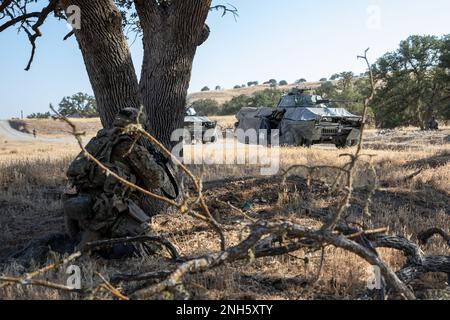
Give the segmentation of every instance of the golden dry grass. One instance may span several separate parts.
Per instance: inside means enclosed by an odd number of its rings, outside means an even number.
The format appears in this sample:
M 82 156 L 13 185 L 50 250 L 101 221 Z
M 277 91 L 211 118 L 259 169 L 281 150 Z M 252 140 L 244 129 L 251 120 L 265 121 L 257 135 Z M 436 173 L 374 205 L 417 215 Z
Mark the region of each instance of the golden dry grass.
M 376 227 L 389 227 L 390 234 L 398 234 L 414 240 L 417 233 L 434 225 L 450 231 L 450 156 L 449 128 L 433 134 L 408 129 L 394 132 L 390 135 L 377 135 L 375 129 L 368 132 L 366 153 L 377 155 L 374 161 L 380 181 L 380 185 L 373 198 L 371 223 Z M 197 299 L 353 299 L 361 297 L 369 275 L 367 263 L 350 253 L 329 246 L 326 250 L 324 270 L 319 281 L 310 283 L 318 271 L 320 253 L 309 253 L 305 250 L 300 250 L 292 255 L 232 263 L 200 275 L 189 276 L 186 280 L 186 288 Z M 55 144 L 15 143 L 2 143 L 0 155 L 0 198 L 2 231 L 0 257 L 5 256 L 34 238 L 53 232 L 61 232 L 63 227 L 60 196 L 65 183 L 64 171 L 78 151 L 74 145 Z M 214 216 L 227 226 L 225 234 L 229 245 L 235 244 L 247 233 L 243 228 L 245 218 L 223 206 L 216 199 L 241 207 L 247 202 L 253 205 L 248 214 L 255 218 L 287 218 L 307 226 L 320 226 L 319 222 L 309 217 L 305 207 L 317 209 L 333 209 L 339 196 L 325 192 L 335 174 L 331 172 L 323 172 L 315 178 L 312 190 L 307 189 L 304 182 L 305 172 L 297 171 L 286 187 L 282 187 L 276 177 L 260 177 L 258 166 L 242 165 L 198 165 L 191 168 L 203 177 L 208 204 Z M 220 249 L 216 234 L 203 223 L 175 212 L 153 218 L 154 231 L 165 236 L 177 246 L 183 255 L 196 256 Z M 77 262 L 82 268 L 84 286 L 88 287 L 97 279 L 93 271 L 98 271 L 107 276 L 119 272 L 155 271 L 173 268 L 173 264 L 165 257 L 145 256 L 123 262 L 84 258 Z M 297 148 L 282 148 L 281 167 L 286 168 L 295 164 L 321 165 L 341 165 L 346 161 L 338 156 L 344 151 L 320 146 L 311 149 Z M 0 292 L 0 298 L 11 299 L 65 299 L 78 297 L 40 288 L 26 289 L 13 286 Z M 405 260 L 402 254 L 392 250 L 380 250 L 383 260 L 395 269 L 399 268 Z M 367 167 L 361 164 L 356 178 L 355 195 L 364 196 L 368 178 Z M 419 288 L 439 288 L 445 279 L 444 275 L 429 275 L 416 284 Z M 19 274 L 36 267 L 7 262 L 0 265 L 0 273 Z M 433 240 L 424 249 L 431 254 L 448 254 L 448 248 L 439 240 Z M 67 276 L 64 269 L 49 273 L 48 278 L 63 284 Z M 362 220 L 357 205 L 350 207 L 351 219 L 358 223 Z M 422 168 L 422 173 L 407 181 L 402 179 Z M 99 298 L 111 298 L 107 293 L 102 293 Z M 309 263 L 304 263 L 303 257 L 308 257 Z
M 22 120 L 10 120 L 11 126 L 20 131 L 27 133 L 32 133 L 34 128 L 37 132 L 38 136 L 49 137 L 63 137 L 68 136 L 70 131 L 65 124 L 59 121 L 51 119 L 26 119 Z M 87 135 L 92 136 L 96 134 L 96 133 L 101 127 L 100 118 L 90 118 L 88 119 L 71 119 L 77 127 L 80 132 L 85 132 Z
M 11 120 L 10 123 L 15 129 L 26 133 L 32 134 L 34 128 L 37 132 L 38 136 L 53 138 L 65 137 L 69 137 L 69 131 L 66 124 L 50 119 L 25 119 L 23 120 Z M 85 132 L 88 137 L 93 137 L 102 126 L 99 118 L 92 118 L 88 119 L 70 119 L 76 125 L 78 130 L 82 132 Z M 214 116 L 210 118 L 214 121 L 217 121 L 218 126 L 223 129 L 233 128 L 236 121 L 235 116 Z M 0 137 L 1 142 L 2 137 Z

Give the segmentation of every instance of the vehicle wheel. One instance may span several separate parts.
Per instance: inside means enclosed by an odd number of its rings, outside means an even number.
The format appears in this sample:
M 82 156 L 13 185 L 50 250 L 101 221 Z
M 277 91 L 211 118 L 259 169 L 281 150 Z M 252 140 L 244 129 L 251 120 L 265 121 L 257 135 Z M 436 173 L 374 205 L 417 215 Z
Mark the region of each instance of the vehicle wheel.
M 343 149 L 356 146 L 358 143 L 358 141 L 356 140 L 343 140 L 345 141 L 341 141 L 337 143 L 336 142 L 336 147 L 340 149 Z
M 295 140 L 291 132 L 285 132 L 281 137 L 280 141 L 282 146 L 287 147 L 289 147 L 295 145 Z
M 303 146 L 307 148 L 311 148 L 313 144 L 311 140 L 301 138 L 303 139 Z
M 348 141 L 343 140 L 345 141 L 340 141 L 335 143 L 335 146 L 339 149 L 344 149 L 348 147 L 347 142 Z
M 202 142 L 204 143 L 202 144 L 214 143 L 218 140 L 218 136 L 217 135 L 213 135 L 215 136 L 209 137 L 209 140 L 206 140 L 205 137 L 203 137 Z

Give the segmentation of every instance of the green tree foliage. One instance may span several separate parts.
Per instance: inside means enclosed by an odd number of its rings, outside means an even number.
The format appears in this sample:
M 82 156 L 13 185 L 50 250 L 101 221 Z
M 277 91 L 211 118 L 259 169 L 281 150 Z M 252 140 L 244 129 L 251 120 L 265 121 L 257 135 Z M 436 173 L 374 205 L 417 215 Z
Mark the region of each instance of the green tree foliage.
M 288 84 L 289 83 L 285 80 L 281 80 L 279 83 L 279 86 L 287 86 Z
M 335 95 L 333 95 L 331 99 L 337 101 L 332 103 L 332 107 L 344 108 L 355 114 L 362 115 L 364 108 L 364 102 L 365 98 L 369 95 L 370 91 L 370 87 L 369 78 L 360 78 L 354 82 L 353 77 L 349 84 L 345 84 L 345 89 L 341 89 L 339 84 Z M 372 120 L 374 115 L 372 110 L 373 109 L 369 108 L 368 113 L 370 120 Z M 344 77 L 342 77 L 340 81 L 341 82 Z
M 203 92 L 210 91 L 210 88 L 207 86 L 204 87 L 200 90 Z
M 450 106 L 450 100 L 448 72 L 448 36 L 441 38 L 433 36 L 412 36 L 401 42 L 397 51 L 386 54 L 377 61 L 374 67 L 374 74 L 379 85 L 373 104 L 378 125 L 382 127 L 394 127 L 402 125 L 414 125 L 426 130 L 428 121 L 434 116 L 448 119 Z
M 191 105 L 196 111 L 199 115 L 215 115 L 219 114 L 220 108 L 219 104 L 216 100 L 208 99 L 201 99 L 203 100 L 198 100 L 192 103 Z
M 443 38 L 442 45 L 442 54 L 440 64 L 443 69 L 445 69 L 447 77 L 448 78 L 450 79 L 450 35 L 448 35 Z
M 442 80 L 443 82 L 450 83 L 450 35 L 448 35 L 443 38 L 442 49 L 442 54 L 440 63 L 440 67 L 443 69 Z M 444 99 L 442 106 L 440 109 L 440 114 L 442 118 L 446 120 L 450 119 L 450 104 L 449 100 L 450 92 L 450 86 L 447 85 L 443 94 L 444 95 L 443 99 Z
M 43 113 L 39 113 L 40 112 L 36 113 L 33 113 L 27 116 L 28 119 L 47 119 L 51 117 L 51 116 L 50 112 Z
M 266 89 L 262 91 L 259 91 L 250 96 L 242 95 L 235 97 L 229 101 L 223 104 L 222 108 L 221 115 L 231 115 L 235 114 L 240 110 L 245 107 L 276 107 L 276 106 L 280 99 L 282 94 L 282 91 L 275 89 Z
M 329 80 L 326 78 L 322 78 L 318 81 L 323 82 L 325 82 Z
M 348 72 L 342 72 L 339 76 L 339 83 L 340 89 L 344 91 L 349 90 L 351 90 L 353 86 L 353 81 L 355 77 L 354 73 L 350 71 Z
M 97 117 L 98 115 L 95 98 L 89 94 L 78 92 L 80 93 L 75 94 L 70 97 L 64 97 L 59 104 L 58 110 L 62 115 L 67 116 L 93 117 Z
M 271 88 L 272 89 L 266 89 L 262 91 L 259 91 L 255 93 L 251 96 L 250 106 L 253 107 L 276 107 L 276 106 L 281 98 L 282 94 L 282 91 L 280 90 L 275 89 Z
M 331 81 L 323 82 L 319 88 L 315 90 L 315 93 L 328 100 L 331 100 L 330 107 L 339 108 L 344 108 L 355 114 L 362 115 L 364 107 L 364 100 L 369 94 L 370 87 L 368 78 L 359 78 L 350 86 L 345 86 L 345 90 L 342 89 L 342 84 L 334 85 Z M 374 115 L 371 109 L 369 109 L 369 116 L 372 121 Z
M 340 77 L 340 75 L 338 74 L 333 74 L 330 78 L 331 81 L 338 80 Z
M 276 87 L 278 85 L 278 81 L 275 79 L 271 79 L 263 83 L 265 85 L 269 85 L 271 87 Z
M 250 97 L 245 95 L 240 95 L 236 97 L 234 97 L 229 101 L 224 103 L 221 110 L 220 115 L 233 115 L 237 113 L 240 110 L 245 107 L 249 107 L 250 105 Z
M 337 92 L 337 88 L 334 86 L 332 82 L 328 81 L 323 83 L 322 83 L 319 88 L 315 90 L 316 94 L 321 96 L 325 99 L 331 99 L 332 97 L 336 96 Z

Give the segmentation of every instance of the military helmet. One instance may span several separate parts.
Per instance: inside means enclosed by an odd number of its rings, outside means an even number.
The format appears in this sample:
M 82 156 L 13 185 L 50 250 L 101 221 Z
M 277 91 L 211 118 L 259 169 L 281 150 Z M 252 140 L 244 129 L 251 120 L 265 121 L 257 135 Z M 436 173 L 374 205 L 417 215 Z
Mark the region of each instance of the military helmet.
M 128 125 L 132 124 L 136 124 L 138 123 L 144 126 L 144 128 L 145 128 L 147 120 L 147 116 L 144 111 L 142 111 L 136 108 L 124 108 L 119 111 L 114 121 L 114 126 L 117 127 L 125 127 Z

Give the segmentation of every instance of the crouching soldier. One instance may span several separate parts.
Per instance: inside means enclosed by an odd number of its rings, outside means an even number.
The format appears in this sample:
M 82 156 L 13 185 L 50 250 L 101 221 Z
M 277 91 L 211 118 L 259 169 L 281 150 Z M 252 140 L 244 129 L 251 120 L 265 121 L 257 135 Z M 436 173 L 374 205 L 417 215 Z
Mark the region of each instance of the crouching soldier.
M 92 241 L 103 239 L 143 235 L 148 231 L 148 224 L 150 217 L 137 205 L 142 195 L 135 190 L 125 185 L 106 173 L 81 152 L 76 159 L 72 162 L 67 172 L 69 187 L 63 199 L 66 230 L 70 236 L 80 241 L 80 246 Z M 128 181 L 148 190 L 160 189 L 164 185 L 165 177 L 165 171 L 157 162 L 152 154 L 137 139 L 136 135 L 123 129 L 130 124 L 146 123 L 146 115 L 133 108 L 128 108 L 120 111 L 115 120 L 113 128 L 100 130 L 95 138 L 88 143 L 86 150 L 108 168 L 112 171 Z

